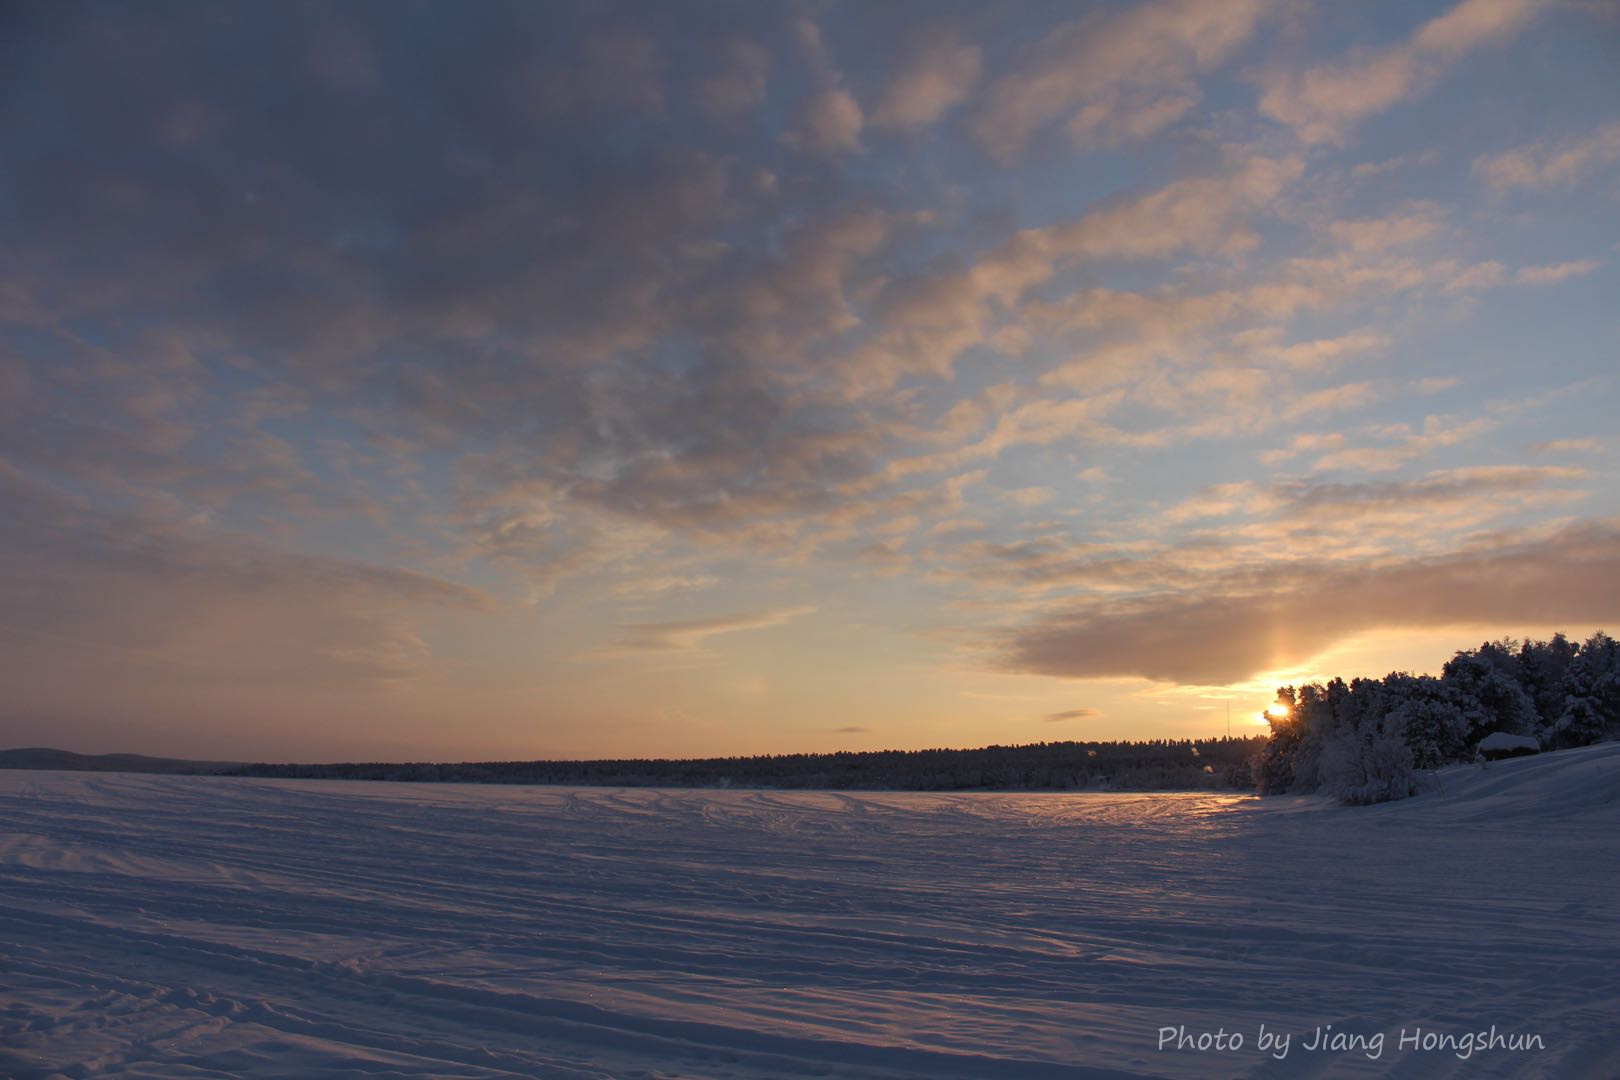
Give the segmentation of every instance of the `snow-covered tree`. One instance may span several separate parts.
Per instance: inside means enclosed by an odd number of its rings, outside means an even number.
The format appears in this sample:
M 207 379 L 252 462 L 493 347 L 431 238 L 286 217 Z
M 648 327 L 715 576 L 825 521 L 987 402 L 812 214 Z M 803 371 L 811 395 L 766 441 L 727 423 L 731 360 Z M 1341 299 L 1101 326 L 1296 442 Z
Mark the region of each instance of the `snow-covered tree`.
M 1393 673 L 1382 683 L 1383 730 L 1399 735 L 1412 752 L 1414 767 L 1421 769 L 1433 768 L 1467 756 L 1471 727 L 1468 715 L 1454 692 L 1441 681 L 1430 676 L 1414 676 L 1404 673 Z
M 1538 735 L 1539 720 L 1534 704 L 1522 686 L 1517 657 L 1518 644 L 1509 640 L 1500 642 L 1485 642 L 1478 650 L 1458 652 L 1443 668 L 1442 681 L 1456 693 L 1470 723 L 1470 738 L 1475 741 L 1482 736 L 1497 731 L 1530 736 Z
M 1347 804 L 1367 804 L 1406 798 L 1417 790 L 1412 750 L 1397 732 L 1363 731 L 1345 728 L 1329 741 L 1322 755 L 1323 791 Z
M 1526 639 L 1519 652 L 1518 665 L 1522 686 L 1534 705 L 1543 729 L 1552 728 L 1564 711 L 1566 702 L 1565 677 L 1580 648 L 1577 644 L 1569 641 L 1563 633 L 1556 633 L 1548 641 L 1534 641 Z
M 1583 745 L 1611 735 L 1620 735 L 1620 644 L 1600 630 L 1584 643 L 1567 667 L 1561 685 L 1564 701 L 1560 714 L 1552 725 L 1551 738 L 1556 745 L 1565 746 Z

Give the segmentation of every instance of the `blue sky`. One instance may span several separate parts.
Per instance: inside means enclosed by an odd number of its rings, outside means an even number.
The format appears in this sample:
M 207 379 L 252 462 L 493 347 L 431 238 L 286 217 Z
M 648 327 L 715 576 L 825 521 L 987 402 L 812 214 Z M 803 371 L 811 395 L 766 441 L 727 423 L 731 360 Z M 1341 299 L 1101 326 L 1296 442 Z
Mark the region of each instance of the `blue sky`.
M 1132 4 L 13 4 L 0 56 L 0 595 L 8 743 L 262 758 L 685 755 L 1220 733 L 1228 704 L 1246 726 L 1282 681 L 1427 669 L 1487 637 L 1613 628 L 1620 597 L 1615 425 L 1620 186 L 1620 14 L 1608 3 L 1483 0 L 1428 4 L 1186 0 Z

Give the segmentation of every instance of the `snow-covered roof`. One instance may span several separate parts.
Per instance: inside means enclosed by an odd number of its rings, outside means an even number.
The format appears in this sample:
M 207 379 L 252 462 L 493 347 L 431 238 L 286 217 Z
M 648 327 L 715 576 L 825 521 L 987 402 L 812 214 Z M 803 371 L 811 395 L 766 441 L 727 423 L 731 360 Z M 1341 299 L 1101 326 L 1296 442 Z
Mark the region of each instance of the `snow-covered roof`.
M 1497 732 L 1487 736 L 1479 742 L 1478 749 L 1482 751 L 1490 751 L 1524 749 L 1539 751 L 1540 747 L 1538 740 L 1530 737 L 1515 735 L 1503 732 Z

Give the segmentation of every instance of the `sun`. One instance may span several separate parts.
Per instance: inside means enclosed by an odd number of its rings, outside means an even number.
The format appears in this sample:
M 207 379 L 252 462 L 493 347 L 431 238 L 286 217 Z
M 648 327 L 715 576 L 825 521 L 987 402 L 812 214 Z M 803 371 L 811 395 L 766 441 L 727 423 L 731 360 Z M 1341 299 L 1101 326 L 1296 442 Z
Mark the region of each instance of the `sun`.
M 1267 716 L 1273 719 L 1285 719 L 1289 714 L 1290 710 L 1287 705 L 1279 702 L 1271 705 L 1265 710 Z

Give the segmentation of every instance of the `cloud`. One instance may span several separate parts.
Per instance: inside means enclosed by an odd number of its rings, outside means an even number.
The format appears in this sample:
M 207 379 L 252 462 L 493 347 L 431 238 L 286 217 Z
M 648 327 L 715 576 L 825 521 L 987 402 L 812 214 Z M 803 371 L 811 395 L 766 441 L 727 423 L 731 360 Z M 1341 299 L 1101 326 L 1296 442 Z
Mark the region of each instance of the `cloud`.
M 586 572 L 655 576 L 666 549 L 686 542 L 741 552 L 804 550 L 846 529 L 844 552 L 859 552 L 874 520 L 917 514 L 924 497 L 896 490 L 913 474 L 888 462 L 976 434 L 989 402 L 940 412 L 896 387 L 908 375 L 947 376 L 962 353 L 990 339 L 1016 349 L 1025 292 L 1084 262 L 1244 252 L 1259 239 L 1248 222 L 1303 172 L 1303 161 L 1260 158 L 1239 149 L 1210 170 L 1117 198 L 1041 229 L 985 232 L 986 253 L 936 227 L 939 212 L 825 162 L 787 161 L 773 132 L 735 125 L 725 152 L 708 148 L 673 92 L 684 85 L 708 113 L 742 107 L 778 87 L 759 41 L 783 48 L 765 23 L 620 26 L 478 8 L 442 51 L 423 50 L 405 24 L 365 28 L 381 86 L 312 91 L 289 62 L 287 92 L 266 108 L 216 84 L 194 59 L 238 48 L 212 23 L 176 25 L 160 53 L 133 59 L 112 34 L 55 43 L 53 72 L 90 65 L 109 93 L 72 97 L 66 123 L 105 151 L 103 167 L 42 152 L 15 173 L 27 294 L 12 305 L 64 327 L 98 322 L 97 346 L 131 372 L 99 381 L 119 394 L 68 384 L 87 366 L 30 361 L 15 424 L 0 425 L 5 451 L 68 469 L 109 497 L 183 499 L 192 509 L 273 517 L 289 544 L 315 514 L 356 515 L 415 532 L 421 546 L 515 576 L 531 600 Z M 898 124 L 921 118 L 941 68 L 966 64 L 964 38 L 927 32 L 877 100 Z M 980 461 L 1021 440 L 1054 442 L 1093 424 L 1108 402 L 1091 407 L 1029 405 L 962 458 Z M 196 371 L 158 374 L 143 346 L 105 318 L 122 310 L 156 310 L 195 341 Z M 173 101 L 197 98 L 226 118 L 188 143 L 199 167 L 168 167 L 144 154 Z M 851 95 L 814 23 L 798 22 L 808 104 Z M 392 79 L 419 81 L 443 102 L 443 114 L 404 137 L 386 89 Z M 837 157 L 861 144 L 853 110 L 836 106 L 799 135 Z M 680 80 L 681 58 L 718 52 L 717 83 Z M 276 408 L 296 408 L 334 449 L 291 438 Z M 247 85 L 277 68 L 278 47 L 239 56 Z M 289 10 L 284 48 L 320 37 Z M 93 249 L 72 258 L 59 239 L 83 225 Z M 108 123 L 94 102 L 118 101 L 126 122 Z M 577 54 L 588 42 L 605 63 L 586 72 Z M 833 170 L 809 186 L 794 167 Z M 658 125 L 625 115 L 659 109 Z
M 624 632 L 616 643 L 617 649 L 628 652 L 692 651 L 701 647 L 708 638 L 718 635 L 770 628 L 814 612 L 814 606 L 799 606 L 746 613 L 739 613 L 689 620 L 633 624 L 623 628 Z
M 1324 370 L 1341 362 L 1348 356 L 1387 349 L 1393 341 L 1389 335 L 1371 330 L 1358 330 L 1336 337 L 1303 340 L 1284 345 L 1272 344 L 1259 344 L 1243 348 L 1242 353 L 1252 359 L 1300 371 Z
M 1329 233 L 1349 250 L 1360 253 L 1379 252 L 1408 245 L 1433 235 L 1440 227 L 1441 208 L 1431 203 L 1421 203 L 1408 207 L 1393 215 L 1371 219 L 1336 221 L 1327 226 Z
M 833 728 L 831 733 L 844 734 L 857 734 L 868 733 L 871 729 L 867 727 L 855 725 Z
M 1355 123 L 1426 91 L 1450 67 L 1472 51 L 1514 35 L 1546 5 L 1546 0 L 1463 0 L 1446 13 L 1427 22 L 1404 41 L 1381 48 L 1356 50 L 1336 60 L 1299 71 L 1277 70 L 1263 78 L 1259 112 L 1291 127 L 1305 142 L 1342 144 Z
M 696 86 L 696 100 L 701 108 L 717 117 L 731 117 L 758 107 L 765 102 L 772 55 L 766 48 L 747 38 L 734 36 L 725 40 L 718 50 L 720 59 L 711 73 Z
M 1603 265 L 1600 260 L 1585 259 L 1549 265 L 1522 267 L 1516 272 L 1514 279 L 1518 284 L 1545 285 L 1555 284 L 1590 273 Z
M 1383 396 L 1386 390 L 1375 383 L 1363 381 L 1338 385 L 1304 394 L 1288 403 L 1285 411 L 1290 421 L 1314 415 L 1350 411 L 1362 408 Z
M 615 593 L 625 596 L 636 596 L 655 595 L 675 591 L 699 590 L 709 588 L 719 583 L 719 579 L 708 575 L 664 575 L 651 578 L 623 581 L 614 586 Z
M 1496 287 L 1506 281 L 1506 268 L 1499 262 L 1490 260 L 1469 266 L 1459 267 L 1454 275 L 1441 287 L 1445 293 L 1467 293 Z
M 834 62 L 819 27 L 808 18 L 800 17 L 794 21 L 794 29 L 819 87 L 801 103 L 794 129 L 782 137 L 787 144 L 813 154 L 831 155 L 862 152 L 860 134 L 865 122 L 863 110 L 857 100 L 843 85 L 843 76 Z
M 941 575 L 982 585 L 1005 604 L 1052 594 L 1071 596 L 1072 610 L 1095 609 L 1108 597 L 1124 604 L 1153 597 L 1192 596 L 1314 560 L 1343 559 L 1349 564 L 1400 559 L 1452 550 L 1464 534 L 1531 510 L 1577 502 L 1588 494 L 1571 485 L 1587 477 L 1583 469 L 1513 466 L 1442 470 L 1413 480 L 1343 483 L 1291 477 L 1263 485 L 1245 481 L 1209 485 L 1146 518 L 1115 526 L 1108 541 L 1066 535 L 1060 528 L 1034 538 L 1003 542 L 974 537 L 936 542 L 925 554 Z M 1166 541 L 1166 525 L 1178 539 Z
M 1415 480 L 1349 483 L 1329 483 L 1316 480 L 1282 480 L 1255 494 L 1246 507 L 1255 517 L 1243 530 L 1250 537 L 1267 534 L 1261 545 L 1275 542 L 1284 556 L 1336 550 L 1360 558 L 1375 552 L 1408 555 L 1442 548 L 1463 531 L 1538 509 L 1581 502 L 1589 494 L 1573 485 L 1586 478 L 1584 470 L 1564 467 L 1482 466 L 1436 471 Z M 1323 521 L 1335 521 L 1345 533 L 1324 535 Z
M 1319 472 L 1340 469 L 1353 469 L 1374 472 L 1392 471 L 1412 461 L 1420 459 L 1439 449 L 1463 443 L 1496 429 L 1500 422 L 1487 416 L 1464 421 L 1454 417 L 1429 415 L 1418 430 L 1407 424 L 1385 425 L 1376 433 L 1388 441 L 1386 445 L 1335 448 L 1315 460 L 1312 468 Z
M 1087 707 L 1081 707 L 1047 714 L 1043 719 L 1047 722 L 1053 723 L 1095 718 L 1101 715 L 1099 710 Z
M 809 152 L 821 154 L 857 153 L 862 150 L 860 137 L 864 122 L 863 110 L 850 92 L 838 87 L 830 87 L 815 94 L 805 102 L 800 112 L 796 129 L 786 137 L 791 145 Z
M 1193 496 L 1181 501 L 1164 512 L 1165 521 L 1177 523 L 1213 517 L 1224 517 L 1245 507 L 1255 494 L 1253 487 L 1246 481 L 1213 485 Z
M 113 664 L 183 684 L 224 683 L 245 686 L 292 684 L 318 689 L 366 688 L 406 681 L 418 673 L 431 654 L 420 628 L 438 613 L 489 611 L 494 602 L 482 591 L 416 572 L 290 552 L 159 515 L 105 512 L 0 463 L 0 495 L 10 509 L 0 535 L 7 556 L 0 568 L 0 631 L 52 646 L 46 666 L 13 672 L 12 678 L 34 684 Z
M 1303 160 L 1238 153 L 1217 172 L 1173 181 L 1152 191 L 1112 200 L 1071 221 L 1018 231 L 967 266 L 949 272 L 897 281 L 876 298 L 882 330 L 848 354 L 845 377 L 858 393 L 888 389 L 906 373 L 921 372 L 948 378 L 958 355 L 976 345 L 994 341 L 1005 328 L 997 323 L 1004 312 L 1020 312 L 1050 330 L 1066 316 L 1064 308 L 1107 291 L 1077 294 L 1059 303 L 1023 305 L 1024 296 L 1068 267 L 1110 259 L 1151 260 L 1186 253 L 1213 255 L 1238 254 L 1256 242 L 1248 218 L 1278 198 L 1303 173 Z M 1146 307 L 1161 301 L 1124 295 L 1120 301 Z
M 1620 123 L 1611 123 L 1583 136 L 1568 138 L 1558 141 L 1541 141 L 1494 155 L 1476 158 L 1472 169 L 1496 190 L 1505 192 L 1517 188 L 1546 190 L 1571 187 L 1598 167 L 1620 159 Z
M 1315 452 L 1339 450 L 1345 446 L 1347 441 L 1344 435 L 1338 432 L 1308 432 L 1293 436 L 1285 447 L 1276 448 L 1262 453 L 1259 458 L 1261 464 L 1275 467 L 1302 455 Z
M 1053 30 L 1015 62 L 1012 71 L 997 80 L 971 123 L 977 138 L 992 154 L 1005 160 L 1017 156 L 1033 136 L 1049 124 L 1067 118 L 1071 137 L 1081 142 L 1134 140 L 1156 134 L 1186 114 L 1198 101 L 1197 77 L 1222 65 L 1250 38 L 1267 5 L 1259 0 L 1157 0 L 1106 16 L 1076 19 Z
M 1028 509 L 1037 507 L 1051 502 L 1055 498 L 1055 493 L 1050 487 L 1033 486 L 1023 488 L 1008 490 L 1001 494 L 1004 499 L 1022 508 Z
M 1497 627 L 1613 620 L 1620 610 L 1620 522 L 1594 520 L 1539 537 L 1486 536 L 1457 551 L 1436 557 L 1355 564 L 1268 565 L 1204 583 L 1196 595 L 1173 594 L 1047 615 L 1004 635 L 1003 664 L 1010 670 L 1075 678 L 1139 677 L 1195 684 L 1226 684 L 1304 661 L 1347 637 L 1379 629 L 1482 625 Z
M 1544 441 L 1531 444 L 1527 448 L 1531 453 L 1538 454 L 1565 453 L 1601 453 L 1607 449 L 1607 444 L 1602 440 L 1594 438 L 1567 438 Z
M 1351 176 L 1358 180 L 1392 173 L 1413 166 L 1429 165 L 1439 159 L 1439 151 L 1432 149 L 1419 154 L 1402 155 L 1378 161 L 1360 162 L 1351 169 Z
M 552 118 L 568 118 L 586 109 L 619 108 L 655 114 L 663 110 L 664 99 L 661 81 L 662 58 L 655 39 L 640 30 L 625 28 L 589 33 L 581 44 L 578 62 L 540 64 L 525 72 L 518 88 L 524 91 L 536 112 Z
M 913 131 L 929 126 L 968 97 L 979 77 L 983 54 L 979 46 L 965 42 L 948 30 L 936 28 L 917 36 L 902 58 L 899 68 L 872 111 L 871 123 L 874 127 Z
M 1121 598 L 1228 569 L 1271 542 L 1241 529 L 1269 523 L 1314 558 L 1329 543 L 1289 513 L 1302 494 L 1257 476 L 1243 490 L 1187 492 L 1155 452 L 1199 439 L 1201 471 L 1271 432 L 1269 463 L 1385 472 L 1504 426 L 1498 416 L 1331 430 L 1328 414 L 1421 386 L 1365 371 L 1412 329 L 1494 283 L 1572 275 L 1580 263 L 1514 270 L 1433 250 L 1465 236 L 1433 203 L 1344 203 L 1347 164 L 1277 151 L 1276 131 L 1253 143 L 1241 101 L 1209 80 L 1257 39 L 1272 2 L 1107 4 L 1091 14 L 974 11 L 965 29 L 851 21 L 841 7 L 815 8 L 828 33 L 789 10 L 468 5 L 442 26 L 351 13 L 341 36 L 300 6 L 278 7 L 252 42 L 223 22 L 109 8 L 31 23 L 30 94 L 58 104 L 49 132 L 2 108 L 9 162 L 0 182 L 10 227 L 0 269 L 0 454 L 30 477 L 46 477 L 162 555 L 157 580 L 218 580 L 221 597 L 257 599 L 245 570 L 257 566 L 306 609 L 209 603 L 198 585 L 173 594 L 222 640 L 234 640 L 225 611 L 264 610 L 265 665 L 354 685 L 407 679 L 430 667 L 436 621 L 477 607 L 368 560 L 497 583 L 532 601 L 571 577 L 599 605 L 665 605 L 675 619 L 718 574 L 736 585 L 818 558 L 905 590 L 935 571 L 961 589 L 1090 587 Z M 1517 17 L 1471 3 L 1410 39 L 1415 85 Z M 1048 163 L 1012 168 L 1035 140 L 1117 145 L 1169 132 L 1197 116 L 1200 130 L 1049 185 Z M 1338 511 L 1368 526 L 1355 543 L 1385 544 L 1391 521 L 1429 506 L 1453 524 L 1484 506 L 1433 488 L 1422 499 L 1339 491 Z M 626 627 L 620 652 L 688 652 L 769 612 Z M 1578 141 L 1530 146 L 1521 176 L 1592 176 L 1605 152 Z M 1023 529 L 1040 503 L 1108 540 L 1105 553 Z M 124 567 L 109 568 L 108 602 L 160 613 L 160 596 Z M 214 654 L 159 618 L 154 651 L 202 663 Z M 43 576 L 80 615 L 96 610 L 95 594 L 60 567 Z M 1163 532 L 1193 540 L 1219 511 L 1235 533 L 1199 547 L 1163 548 Z M 1549 480 L 1514 490 L 1531 502 L 1575 486 Z M 984 177 L 969 166 L 987 148 L 1006 168 Z M 1074 476 L 1114 476 L 1110 498 Z M 1424 191 L 1414 169 L 1396 200 Z M 112 617 L 121 646 L 140 636 Z

